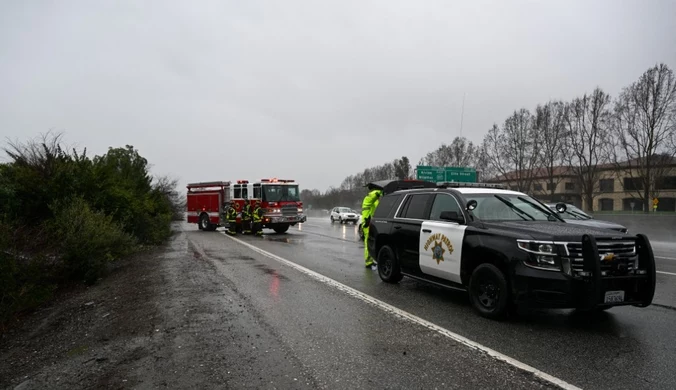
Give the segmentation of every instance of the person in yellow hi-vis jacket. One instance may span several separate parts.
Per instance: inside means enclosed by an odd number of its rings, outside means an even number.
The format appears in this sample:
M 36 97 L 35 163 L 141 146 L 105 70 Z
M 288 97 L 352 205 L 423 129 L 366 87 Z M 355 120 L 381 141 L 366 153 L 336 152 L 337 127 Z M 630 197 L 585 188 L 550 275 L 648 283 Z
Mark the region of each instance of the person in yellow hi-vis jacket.
M 252 230 L 254 234 L 258 236 L 262 236 L 263 232 L 262 231 L 262 221 L 264 214 L 262 209 L 260 200 L 256 200 L 252 215 L 253 219 L 253 226 Z
M 368 241 L 370 220 L 378 205 L 380 197 L 383 195 L 383 191 L 372 184 L 368 184 L 367 187 L 369 192 L 368 193 L 363 200 L 362 205 L 362 229 L 364 233 L 364 246 L 365 244 L 364 252 L 365 264 L 366 268 L 371 267 L 375 264 L 374 257 L 369 254 L 368 247 Z
M 226 217 L 228 224 L 228 228 L 226 231 L 227 234 L 232 235 L 236 235 L 236 224 L 237 214 L 235 202 L 231 201 L 226 210 Z
M 249 199 L 245 199 L 245 203 L 242 212 L 242 226 L 243 234 L 251 234 L 252 224 L 252 208 Z

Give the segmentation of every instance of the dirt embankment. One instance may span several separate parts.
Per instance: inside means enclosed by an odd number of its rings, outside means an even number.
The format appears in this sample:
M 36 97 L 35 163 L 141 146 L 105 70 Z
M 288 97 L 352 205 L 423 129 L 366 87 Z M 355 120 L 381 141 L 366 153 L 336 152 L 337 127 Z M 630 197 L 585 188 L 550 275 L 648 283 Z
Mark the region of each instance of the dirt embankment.
M 258 388 L 267 386 L 271 377 L 283 377 L 297 368 L 294 360 L 269 332 L 247 317 L 244 307 L 249 304 L 227 287 L 223 279 L 192 245 L 184 233 L 177 232 L 165 248 L 137 256 L 117 264 L 111 274 L 92 287 L 78 289 L 62 295 L 45 307 L 25 317 L 0 339 L 0 388 L 40 389 L 45 388 L 131 388 L 137 386 L 181 388 Z M 264 357 L 252 358 L 252 351 L 269 349 Z

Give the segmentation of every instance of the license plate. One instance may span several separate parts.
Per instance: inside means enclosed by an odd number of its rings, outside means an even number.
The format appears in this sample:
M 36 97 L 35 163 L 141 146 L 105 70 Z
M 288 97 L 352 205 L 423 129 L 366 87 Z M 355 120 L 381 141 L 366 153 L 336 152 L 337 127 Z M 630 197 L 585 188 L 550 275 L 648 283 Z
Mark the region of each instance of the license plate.
M 606 293 L 605 291 L 605 296 L 604 303 L 619 303 L 624 302 L 625 291 L 607 291 Z

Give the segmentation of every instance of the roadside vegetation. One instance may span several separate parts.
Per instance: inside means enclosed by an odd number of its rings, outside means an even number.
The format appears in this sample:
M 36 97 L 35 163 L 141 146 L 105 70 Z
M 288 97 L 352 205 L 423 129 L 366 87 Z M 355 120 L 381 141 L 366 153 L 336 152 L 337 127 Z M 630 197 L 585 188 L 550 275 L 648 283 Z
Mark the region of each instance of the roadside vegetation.
M 474 167 L 479 173 L 479 180 L 486 181 L 491 179 L 508 177 L 518 190 L 536 196 L 552 196 L 563 173 L 576 181 L 576 187 L 588 205 L 602 192 L 599 183 L 601 168 L 608 167 L 628 178 L 622 190 L 630 191 L 643 206 L 644 213 L 651 210 L 650 202 L 654 197 L 658 197 L 661 189 L 674 188 L 669 176 L 676 159 L 676 77 L 667 64 L 656 64 L 648 69 L 635 81 L 622 90 L 614 99 L 600 87 L 567 101 L 553 100 L 538 105 L 532 110 L 525 108 L 516 109 L 501 124 L 496 123 L 489 129 L 469 129 L 468 132 L 489 130 L 481 143 L 477 145 L 462 137 L 455 137 L 448 145 L 444 139 L 439 146 L 419 160 L 418 165 Z M 302 191 L 301 197 L 305 205 L 315 209 L 329 209 L 336 206 L 358 207 L 365 193 L 364 185 L 371 181 L 413 177 L 414 169 L 406 157 L 347 176 L 340 185 L 321 193 L 318 189 Z M 537 176 L 547 178 L 547 189 L 535 190 L 533 184 Z
M 37 306 L 50 299 L 59 288 L 77 283 L 91 284 L 104 275 L 110 263 L 138 251 L 164 242 L 171 234 L 171 220 L 182 218 L 182 204 L 176 189 L 176 181 L 166 177 L 152 178 L 147 161 L 131 146 L 110 149 L 101 156 L 87 157 L 86 150 L 80 151 L 63 147 L 60 135 L 48 134 L 25 143 L 9 142 L 3 148 L 9 161 L 0 164 L 0 325 L 4 324 L 17 313 Z

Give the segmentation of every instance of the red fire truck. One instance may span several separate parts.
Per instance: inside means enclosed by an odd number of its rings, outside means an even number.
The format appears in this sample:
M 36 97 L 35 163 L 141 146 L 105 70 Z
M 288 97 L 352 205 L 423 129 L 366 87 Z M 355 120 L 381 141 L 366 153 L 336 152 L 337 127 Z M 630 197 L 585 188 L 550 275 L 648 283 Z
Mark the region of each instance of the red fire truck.
M 300 197 L 299 185 L 293 180 L 274 179 L 262 179 L 258 182 L 252 184 L 247 180 L 238 180 L 233 184 L 229 182 L 216 182 L 194 183 L 188 185 L 187 203 L 188 223 L 198 223 L 199 230 L 214 230 L 220 226 L 227 226 L 224 212 L 228 202 L 234 201 L 238 213 L 236 230 L 241 233 L 241 212 L 246 202 L 250 203 L 253 209 L 254 202 L 257 200 L 261 201 L 261 207 L 264 211 L 263 228 L 273 229 L 276 233 L 283 233 L 296 224 L 305 222 L 307 218 L 303 213 L 303 207 Z

